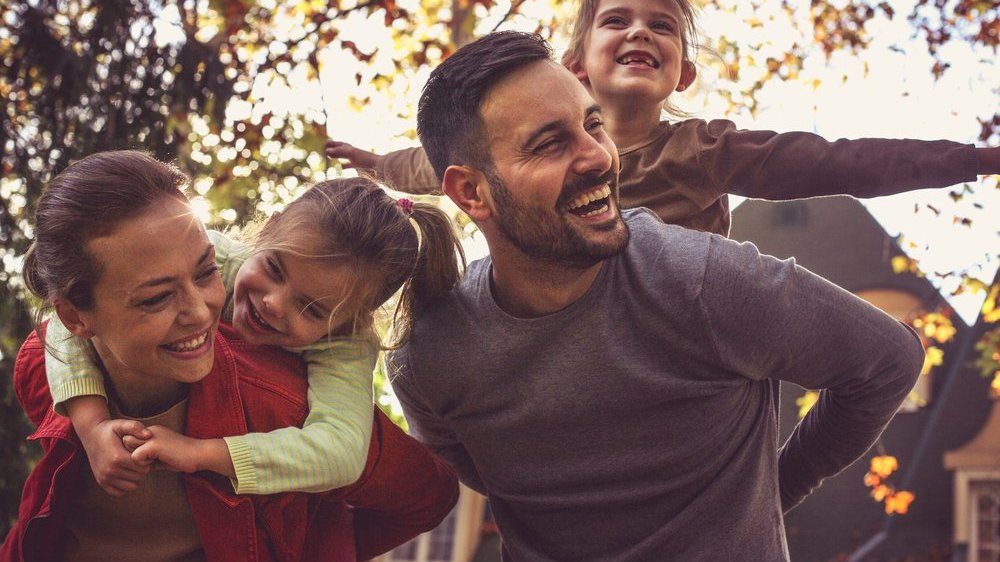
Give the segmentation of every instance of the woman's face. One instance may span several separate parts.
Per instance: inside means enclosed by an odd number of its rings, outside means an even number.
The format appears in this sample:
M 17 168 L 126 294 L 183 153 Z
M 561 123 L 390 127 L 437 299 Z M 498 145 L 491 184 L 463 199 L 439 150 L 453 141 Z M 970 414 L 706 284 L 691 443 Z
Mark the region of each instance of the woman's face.
M 204 228 L 184 202 L 170 197 L 138 217 L 122 222 L 110 235 L 92 239 L 87 244 L 86 249 L 100 265 L 101 275 L 94 291 L 95 306 L 90 311 L 77 311 L 81 324 L 89 334 L 111 378 L 153 389 L 159 384 L 192 383 L 204 378 L 212 368 L 214 339 L 225 294 L 215 261 L 214 249 L 207 239 Z

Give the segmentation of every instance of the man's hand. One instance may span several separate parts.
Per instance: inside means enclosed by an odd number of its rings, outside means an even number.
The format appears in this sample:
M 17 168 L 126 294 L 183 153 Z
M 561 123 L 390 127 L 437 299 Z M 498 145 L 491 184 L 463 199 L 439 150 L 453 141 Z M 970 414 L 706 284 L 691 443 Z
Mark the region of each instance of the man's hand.
M 235 474 L 228 448 L 223 439 L 197 439 L 189 437 L 162 426 L 152 426 L 147 429 L 152 433 L 152 437 L 139 445 L 132 451 L 132 460 L 143 466 L 149 467 L 156 463 L 156 467 L 186 473 L 208 470 L 233 478 Z M 133 439 L 127 439 L 126 446 L 136 443 Z
M 374 171 L 380 162 L 382 157 L 381 155 L 359 149 L 345 142 L 329 140 L 325 144 L 325 153 L 328 158 L 344 160 L 341 164 L 343 168 L 348 169 L 354 168 L 363 170 Z
M 98 485 L 111 496 L 120 497 L 126 493 L 137 489 L 151 469 L 134 461 L 130 453 L 123 444 L 123 438 L 128 437 L 140 443 L 151 435 L 142 423 L 134 420 L 106 419 L 86 428 L 76 429 L 88 457 L 92 472 Z

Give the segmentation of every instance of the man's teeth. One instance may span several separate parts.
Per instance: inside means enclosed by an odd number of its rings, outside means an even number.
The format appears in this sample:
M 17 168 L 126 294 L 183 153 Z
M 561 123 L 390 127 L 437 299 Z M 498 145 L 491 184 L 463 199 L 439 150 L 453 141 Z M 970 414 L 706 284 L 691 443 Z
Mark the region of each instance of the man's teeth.
M 609 207 L 606 203 L 599 208 L 579 216 L 585 218 L 598 215 L 607 211 Z
M 568 204 L 568 208 L 571 210 L 579 208 L 589 204 L 594 201 L 600 200 L 609 197 L 611 194 L 611 187 L 606 185 L 604 187 L 582 195 L 577 197 Z M 589 212 L 586 216 L 593 214 Z
M 164 346 L 175 351 L 191 351 L 200 347 L 204 344 L 208 336 L 208 331 L 199 336 L 185 342 L 175 344 L 171 344 Z

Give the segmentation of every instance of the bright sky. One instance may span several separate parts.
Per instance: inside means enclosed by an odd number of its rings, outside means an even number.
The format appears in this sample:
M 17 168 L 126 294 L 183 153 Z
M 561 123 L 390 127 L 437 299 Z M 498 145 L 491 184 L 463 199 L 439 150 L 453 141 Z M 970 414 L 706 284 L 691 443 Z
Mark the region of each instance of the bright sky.
M 674 101 L 700 118 L 728 117 L 744 128 L 813 131 L 827 138 L 885 137 L 974 141 L 980 129 L 975 117 L 991 116 L 1000 102 L 1000 68 L 991 52 L 974 52 L 962 41 L 946 47 L 946 58 L 957 63 L 937 82 L 930 73 L 932 63 L 922 40 L 912 40 L 913 29 L 904 16 L 912 10 L 913 0 L 890 1 L 898 14 L 895 21 L 879 20 L 869 23 L 874 42 L 862 59 L 840 52 L 828 62 L 820 55 L 810 56 L 800 81 L 770 81 L 758 97 L 761 107 L 757 115 L 726 113 L 727 108 L 715 90 L 735 86 L 703 69 L 695 88 Z M 394 51 L 412 48 L 412 43 L 394 41 L 380 11 L 370 16 L 354 11 L 342 22 L 340 39 L 355 42 L 363 52 L 377 52 L 370 65 L 360 67 L 354 56 L 338 49 L 327 49 L 322 56 L 321 84 L 291 74 L 291 88 L 276 83 L 254 85 L 255 93 L 272 107 L 325 106 L 330 136 L 379 153 L 417 144 L 404 136 L 416 128 L 412 111 L 430 69 L 395 80 L 388 92 L 374 92 L 366 83 L 375 73 L 391 74 Z M 968 199 L 958 205 L 950 199 L 948 189 L 916 192 L 863 202 L 891 235 L 903 234 L 906 251 L 919 260 L 924 271 L 946 272 L 960 269 L 990 282 L 1000 254 L 1000 231 L 996 217 L 1000 215 L 1000 190 L 995 177 L 980 181 L 974 199 L 984 209 L 974 212 Z M 743 46 L 769 41 L 780 52 L 796 38 L 796 33 L 779 18 L 768 21 L 766 10 L 778 10 L 778 2 L 757 12 L 764 25 L 750 30 L 737 15 L 704 11 L 699 22 L 708 43 L 723 35 Z M 950 299 L 967 322 L 973 320 L 985 295 L 977 294 Z M 543 13 L 551 9 L 548 0 L 530 0 L 523 5 L 528 12 Z M 369 103 L 355 111 L 349 109 L 351 96 L 371 95 Z M 955 215 L 973 218 L 972 227 L 952 224 Z M 470 254 L 481 255 L 485 249 L 473 240 Z M 515 18 L 509 27 L 531 29 Z M 482 33 L 493 27 L 493 21 L 481 21 Z M 416 9 L 420 3 L 401 1 L 400 6 Z M 353 77 L 359 70 L 365 76 L 359 86 Z M 753 69 L 747 68 L 741 79 L 754 78 Z M 440 32 L 432 26 L 414 34 Z M 564 38 L 555 38 L 557 50 L 564 46 Z M 747 3 L 733 2 L 742 10 L 749 10 Z M 815 78 L 821 82 L 817 89 L 808 83 Z M 940 217 L 927 208 L 929 204 L 940 211 Z M 505 2 L 498 2 L 498 10 L 505 10 Z

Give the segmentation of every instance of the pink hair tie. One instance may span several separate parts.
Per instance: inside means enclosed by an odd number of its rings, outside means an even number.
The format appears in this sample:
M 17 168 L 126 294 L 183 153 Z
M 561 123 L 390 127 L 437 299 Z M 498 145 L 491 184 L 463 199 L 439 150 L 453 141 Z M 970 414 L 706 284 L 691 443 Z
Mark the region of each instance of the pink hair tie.
M 413 207 L 413 201 L 407 198 L 399 198 L 396 202 L 399 207 L 403 209 L 406 214 L 411 215 Z

